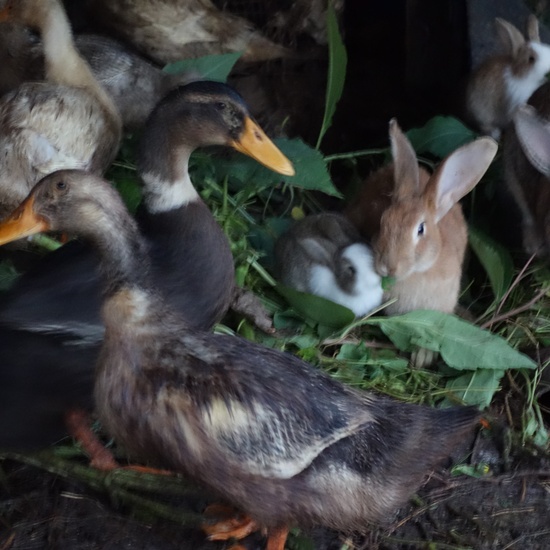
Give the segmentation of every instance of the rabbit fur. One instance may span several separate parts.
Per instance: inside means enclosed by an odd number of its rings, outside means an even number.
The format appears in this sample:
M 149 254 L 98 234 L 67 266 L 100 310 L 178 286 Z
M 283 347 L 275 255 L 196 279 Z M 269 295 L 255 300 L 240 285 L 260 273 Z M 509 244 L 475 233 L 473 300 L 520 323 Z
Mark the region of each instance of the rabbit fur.
M 374 272 L 372 252 L 366 243 L 362 242 L 358 232 L 342 214 L 326 212 L 308 216 L 297 222 L 284 234 L 278 240 L 275 247 L 276 272 L 282 283 L 299 291 L 311 293 L 338 303 L 352 310 L 357 317 L 364 315 L 379 305 L 383 294 L 380 277 Z
M 530 99 L 531 106 L 526 105 L 519 108 L 514 117 L 514 125 L 506 130 L 503 140 L 504 176 L 507 184 L 516 201 L 522 216 L 523 246 L 528 253 L 548 257 L 550 253 L 550 84 L 545 84 Z
M 550 46 L 540 43 L 538 21 L 533 14 L 528 19 L 527 40 L 513 24 L 496 17 L 495 25 L 503 50 L 485 60 L 470 76 L 466 93 L 466 109 L 483 134 L 499 139 L 503 128 L 511 122 L 514 112 L 520 105 L 525 103 L 531 95 L 545 80 L 545 76 L 550 70 Z
M 455 309 L 458 299 L 464 254 L 467 243 L 467 227 L 458 201 L 476 185 L 492 162 L 497 150 L 497 143 L 491 137 L 483 137 L 461 147 L 446 157 L 432 175 L 418 165 L 414 149 L 394 118 L 390 123 L 390 136 L 393 164 L 381 168 L 366 180 L 355 204 L 345 211 L 356 224 L 364 237 L 372 239 L 376 271 L 382 276 L 390 276 L 395 280 L 385 293 L 385 299 L 398 299 L 386 308 L 387 314 L 399 314 L 418 309 L 430 309 L 451 313 Z M 360 220 L 369 220 L 364 225 Z

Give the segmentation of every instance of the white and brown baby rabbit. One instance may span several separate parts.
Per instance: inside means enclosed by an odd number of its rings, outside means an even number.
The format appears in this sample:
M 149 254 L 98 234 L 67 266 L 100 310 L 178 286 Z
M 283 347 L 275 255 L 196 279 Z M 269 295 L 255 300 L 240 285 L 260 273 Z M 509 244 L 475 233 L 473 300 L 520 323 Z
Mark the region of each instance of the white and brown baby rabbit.
M 502 129 L 511 122 L 514 112 L 520 105 L 525 103 L 534 91 L 544 83 L 546 73 L 550 72 L 550 46 L 540 43 L 538 22 L 535 16 L 531 15 L 528 20 L 528 39 L 512 24 L 499 18 L 495 20 L 497 32 L 502 46 L 502 51 L 488 58 L 470 76 L 466 93 L 466 108 L 483 133 L 499 139 Z
M 366 180 L 356 201 L 345 211 L 366 239 L 373 238 L 375 268 L 380 275 L 392 277 L 394 281 L 385 293 L 385 299 L 398 298 L 385 309 L 388 314 L 397 314 L 419 309 L 430 309 L 451 313 L 455 309 L 458 299 L 463 259 L 467 242 L 467 228 L 459 201 L 465 195 L 477 184 L 491 163 L 497 151 L 497 144 L 491 137 L 484 137 L 462 146 L 444 159 L 432 175 L 418 165 L 414 149 L 394 118 L 390 123 L 390 135 L 393 164 L 383 167 Z
M 383 294 L 380 277 L 374 271 L 372 254 L 370 249 L 361 239 L 357 231 L 346 217 L 340 214 L 327 212 L 308 216 L 297 222 L 277 240 L 275 247 L 276 273 L 282 283 L 297 290 L 317 295 L 340 304 L 352 310 L 358 318 L 381 304 Z
M 536 253 L 541 256 L 550 256 L 550 84 L 545 84 L 530 99 L 531 106 L 522 106 L 514 115 L 514 126 L 508 129 L 504 135 L 503 144 L 504 173 L 507 184 L 519 207 L 522 216 L 524 249 L 531 254 Z

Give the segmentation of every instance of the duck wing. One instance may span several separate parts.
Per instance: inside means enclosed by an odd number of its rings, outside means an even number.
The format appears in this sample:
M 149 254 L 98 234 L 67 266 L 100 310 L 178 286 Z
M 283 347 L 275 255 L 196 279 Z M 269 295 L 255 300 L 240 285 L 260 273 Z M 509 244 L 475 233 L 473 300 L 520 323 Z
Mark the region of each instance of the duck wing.
M 144 372 L 162 409 L 175 411 L 189 446 L 194 448 L 197 455 L 219 456 L 226 466 L 245 475 L 256 475 L 279 478 L 290 478 L 305 469 L 323 450 L 376 420 L 369 406 L 369 400 L 376 401 L 375 397 L 356 393 L 293 355 L 260 346 L 240 338 L 187 331 L 156 350 L 144 347 L 143 364 L 155 365 Z

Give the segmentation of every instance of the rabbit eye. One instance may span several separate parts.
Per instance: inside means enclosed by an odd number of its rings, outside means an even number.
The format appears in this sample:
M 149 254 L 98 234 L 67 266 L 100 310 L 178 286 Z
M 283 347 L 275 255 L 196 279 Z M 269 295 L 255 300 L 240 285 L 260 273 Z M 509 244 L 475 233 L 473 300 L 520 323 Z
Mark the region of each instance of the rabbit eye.
M 528 59 L 528 61 L 530 64 L 534 64 L 536 60 L 536 56 L 533 54 L 531 54 Z
M 423 236 L 425 233 L 425 222 L 421 222 L 418 227 L 417 230 L 417 236 Z

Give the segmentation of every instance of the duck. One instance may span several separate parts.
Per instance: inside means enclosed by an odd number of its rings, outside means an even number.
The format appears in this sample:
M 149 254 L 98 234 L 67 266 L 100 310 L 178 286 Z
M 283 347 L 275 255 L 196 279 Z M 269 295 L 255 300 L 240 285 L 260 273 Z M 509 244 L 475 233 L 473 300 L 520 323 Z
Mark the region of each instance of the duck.
M 110 37 L 93 34 L 81 34 L 74 37 L 75 45 L 79 53 L 89 65 L 94 77 L 111 98 L 122 120 L 123 129 L 128 132 L 134 132 L 141 129 L 152 109 L 169 90 L 199 78 L 199 74 L 188 70 L 180 74 L 169 74 L 133 51 L 120 42 Z M 6 22 L 0 24 L 0 95 L 12 90 L 27 80 L 45 80 L 43 50 L 40 38 L 25 26 Z
M 0 96 L 16 88 L 25 81 L 34 80 L 44 80 L 44 67 L 43 52 L 40 39 L 36 34 L 26 27 L 9 22 L 1 22 L 0 27 Z
M 221 10 L 210 0 L 158 0 L 153 3 L 146 0 L 94 0 L 91 6 L 90 15 L 102 29 L 130 44 L 147 57 L 160 64 L 165 64 L 183 59 L 234 52 L 242 52 L 241 60 L 247 62 L 257 62 L 271 60 L 290 56 L 290 51 L 283 46 L 275 43 L 265 37 L 246 19 Z
M 145 125 L 138 150 L 137 170 L 143 189 L 143 200 L 135 215 L 148 245 L 154 281 L 174 308 L 182 314 L 191 326 L 208 330 L 223 317 L 232 300 L 235 286 L 233 257 L 225 234 L 193 186 L 188 171 L 189 158 L 193 150 L 203 145 L 226 145 L 245 153 L 274 170 L 289 175 L 294 172 L 291 162 L 281 153 L 251 117 L 243 99 L 229 86 L 218 82 L 198 81 L 172 90 L 155 108 Z M 93 370 L 105 331 L 100 317 L 101 287 L 97 255 L 87 243 L 77 238 L 49 254 L 20 277 L 12 288 L 0 298 L 0 341 L 5 338 L 6 344 L 0 348 L 0 448 L 17 449 L 32 449 L 51 444 L 68 434 L 64 421 L 65 411 L 76 407 L 91 411 Z M 8 343 L 20 342 L 38 351 L 34 360 L 23 363 Z M 42 376 L 32 376 L 36 373 L 48 373 L 48 381 Z M 49 384 L 54 378 L 59 384 Z
M 92 242 L 100 257 L 104 283 L 102 313 L 106 332 L 96 370 L 94 395 L 97 413 L 106 431 L 132 455 L 189 476 L 244 512 L 246 526 L 268 530 L 267 550 L 283 550 L 289 526 L 321 525 L 345 531 L 365 529 L 366 523 L 385 521 L 421 483 L 428 471 L 472 430 L 480 415 L 473 407 L 434 408 L 406 403 L 350 388 L 292 354 L 271 349 L 237 336 L 222 335 L 195 329 L 164 300 L 152 281 L 146 242 L 112 186 L 94 174 L 65 169 L 41 179 L 18 209 L 0 225 L 0 244 L 45 230 L 75 233 Z M 212 540 L 234 537 L 218 526 L 209 534 Z
M 79 168 L 102 174 L 109 166 L 117 153 L 122 133 L 122 122 L 115 105 L 94 77 L 89 67 L 75 48 L 69 21 L 59 0 L 7 0 L 0 12 L 0 20 L 23 24 L 39 32 L 43 43 L 46 82 L 25 82 L 0 98 L 0 182 L 0 210 L 9 211 L 25 197 L 33 184 L 46 174 L 61 168 Z

